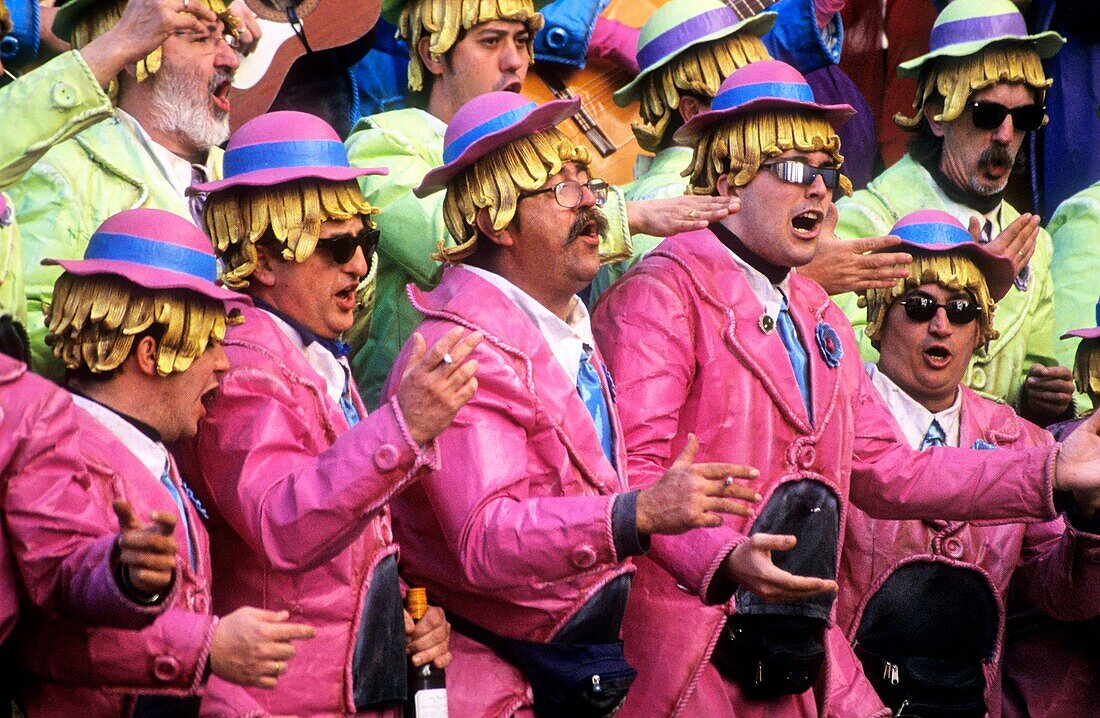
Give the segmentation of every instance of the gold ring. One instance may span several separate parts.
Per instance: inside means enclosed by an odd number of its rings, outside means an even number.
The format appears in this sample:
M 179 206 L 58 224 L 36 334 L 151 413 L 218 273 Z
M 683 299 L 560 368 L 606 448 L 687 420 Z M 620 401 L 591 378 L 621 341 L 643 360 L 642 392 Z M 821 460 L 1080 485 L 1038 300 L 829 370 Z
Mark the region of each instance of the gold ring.
M 692 220 L 694 220 L 696 216 L 696 209 L 692 209 L 687 212 L 687 219 Z
M 276 675 L 282 675 L 285 671 L 285 663 L 281 661 L 276 661 Z
M 189 4 L 189 0 L 182 0 L 182 5 L 185 10 L 187 9 Z

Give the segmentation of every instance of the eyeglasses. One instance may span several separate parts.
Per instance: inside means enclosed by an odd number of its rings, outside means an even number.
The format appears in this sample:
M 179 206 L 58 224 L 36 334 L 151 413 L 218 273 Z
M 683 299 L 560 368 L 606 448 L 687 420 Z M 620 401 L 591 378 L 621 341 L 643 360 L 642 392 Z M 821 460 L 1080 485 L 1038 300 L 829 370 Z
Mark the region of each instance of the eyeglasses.
M 794 184 L 811 185 L 817 177 L 821 177 L 827 189 L 834 190 L 839 186 L 840 172 L 839 168 L 823 167 L 813 167 L 803 162 L 792 160 L 763 163 L 761 167 L 769 170 L 785 181 Z
M 355 254 L 355 249 L 362 249 L 364 257 L 369 263 L 377 245 L 380 234 L 378 228 L 365 228 L 356 235 L 344 234 L 329 239 L 325 238 L 319 239 L 317 247 L 329 253 L 335 263 L 341 265 L 351 261 Z
M 522 197 L 529 197 L 548 192 L 553 192 L 557 202 L 562 208 L 573 209 L 579 206 L 583 200 L 583 189 L 588 188 L 594 196 L 596 206 L 603 206 L 606 202 L 609 189 L 609 184 L 603 180 L 593 178 L 585 183 L 581 183 L 576 180 L 566 180 L 553 186 L 523 194 Z
M 956 325 L 965 325 L 973 321 L 979 316 L 981 309 L 977 303 L 969 299 L 952 299 L 942 304 L 936 303 L 931 297 L 920 295 L 914 295 L 898 301 L 904 308 L 907 317 L 913 322 L 924 323 L 931 321 L 939 308 L 943 308 L 950 323 Z
M 1015 129 L 1021 131 L 1036 131 L 1042 126 L 1045 115 L 1045 106 L 1039 103 L 1010 108 L 999 103 L 984 101 L 975 101 L 970 104 L 972 120 L 975 128 L 982 130 L 993 130 L 1001 126 L 1007 116 L 1011 115 Z

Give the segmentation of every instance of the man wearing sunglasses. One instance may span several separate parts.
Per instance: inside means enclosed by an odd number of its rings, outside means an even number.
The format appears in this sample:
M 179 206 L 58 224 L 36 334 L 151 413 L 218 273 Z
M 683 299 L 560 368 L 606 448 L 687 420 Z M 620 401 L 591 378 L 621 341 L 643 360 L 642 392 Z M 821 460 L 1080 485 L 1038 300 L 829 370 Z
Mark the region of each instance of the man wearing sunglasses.
M 1063 620 L 1082 620 L 1100 614 L 1100 566 L 1089 558 L 1100 551 L 1100 536 L 1070 526 L 1064 516 L 1050 522 L 994 525 L 951 521 L 879 520 L 852 506 L 845 529 L 845 540 L 852 549 L 843 553 L 837 620 L 863 665 L 864 673 L 895 716 L 946 716 L 972 718 L 1000 714 L 1000 669 L 1009 582 L 1041 612 Z M 866 292 L 868 336 L 881 353 L 877 365 L 866 364 L 866 372 L 896 421 L 896 438 L 916 450 L 945 446 L 995 450 L 1050 446 L 1051 434 L 1018 417 L 1010 407 L 984 398 L 960 383 L 974 351 L 995 337 L 993 303 L 1011 289 L 1014 272 L 1013 264 L 976 243 L 955 217 L 944 212 L 923 209 L 903 217 L 890 231 L 914 257 L 908 276 L 890 288 Z
M 245 321 L 225 338 L 230 367 L 219 390 L 209 398 L 197 438 L 181 449 L 183 467 L 210 513 L 215 575 L 214 604 L 228 609 L 263 595 L 266 609 L 283 610 L 317 629 L 317 639 L 300 647 L 296 663 L 280 663 L 277 689 L 250 691 L 212 680 L 205 699 L 215 714 L 344 715 L 390 716 L 405 697 L 407 658 L 442 668 L 449 662 L 448 627 L 439 608 L 432 608 L 416 625 L 402 609 L 394 536 L 386 502 L 440 461 L 434 439 L 473 393 L 475 364 L 464 361 L 480 338 L 457 329 L 426 352 L 422 338 L 402 368 L 394 399 L 368 415 L 352 380 L 341 335 L 352 326 L 357 291 L 374 261 L 373 207 L 362 197 L 356 178 L 386 170 L 350 168 L 342 141 L 325 121 L 301 112 L 273 112 L 254 118 L 234 133 L 226 149 L 223 181 L 193 186 L 192 191 L 209 193 L 202 218 L 222 264 L 222 282 L 251 296 L 252 306 L 241 307 Z
M 917 78 L 916 115 L 895 117 L 899 126 L 914 133 L 908 154 L 850 199 L 838 202 L 837 236 L 850 240 L 882 234 L 905 213 L 924 208 L 948 211 L 994 251 L 1012 260 L 1018 272 L 1014 286 L 999 304 L 996 325 L 1000 336 L 977 352 L 963 380 L 971 389 L 1014 405 L 1026 418 L 1044 426 L 1072 412 L 1072 381 L 1069 368 L 1057 365 L 1054 348 L 1053 283 L 1050 268 L 1053 250 L 1049 236 L 1038 228 L 1038 217 L 1019 213 L 1003 199 L 1012 167 L 1027 133 L 1038 130 L 1045 121 L 1043 102 L 1049 85 L 1040 60 L 1056 54 L 1063 41 L 1054 31 L 1029 36 L 1022 16 L 1010 0 L 955 0 L 940 13 L 931 33 L 930 52 L 898 66 L 899 76 Z M 858 332 L 862 356 L 873 361 L 878 355 L 860 330 L 866 321 L 853 293 L 836 298 Z

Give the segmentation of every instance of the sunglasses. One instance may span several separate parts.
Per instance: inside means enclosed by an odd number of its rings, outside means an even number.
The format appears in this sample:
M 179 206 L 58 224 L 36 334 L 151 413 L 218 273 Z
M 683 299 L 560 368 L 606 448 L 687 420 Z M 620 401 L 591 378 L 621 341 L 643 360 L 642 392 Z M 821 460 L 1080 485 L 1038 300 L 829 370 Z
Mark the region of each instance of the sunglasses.
M 356 235 L 347 234 L 328 239 L 319 239 L 317 247 L 327 252 L 336 264 L 344 264 L 350 261 L 355 255 L 356 249 L 362 249 L 364 257 L 369 263 L 379 241 L 380 231 L 376 228 L 365 228 Z
M 972 119 L 975 128 L 982 130 L 993 130 L 1001 126 L 1007 116 L 1011 115 L 1015 129 L 1021 131 L 1036 131 L 1042 126 L 1045 115 L 1045 106 L 1039 103 L 1011 108 L 999 103 L 984 101 L 976 101 L 971 103 Z
M 939 308 L 943 308 L 950 323 L 956 325 L 965 325 L 976 320 L 981 311 L 977 303 L 969 299 L 952 299 L 941 305 L 928 296 L 914 295 L 898 301 L 903 306 L 907 317 L 913 322 L 926 323 L 932 320 Z
M 839 168 L 820 167 L 813 167 L 803 162 L 790 160 L 762 164 L 761 167 L 769 170 L 785 181 L 794 184 L 811 185 L 817 177 L 821 177 L 826 188 L 834 191 L 839 186 L 840 172 Z

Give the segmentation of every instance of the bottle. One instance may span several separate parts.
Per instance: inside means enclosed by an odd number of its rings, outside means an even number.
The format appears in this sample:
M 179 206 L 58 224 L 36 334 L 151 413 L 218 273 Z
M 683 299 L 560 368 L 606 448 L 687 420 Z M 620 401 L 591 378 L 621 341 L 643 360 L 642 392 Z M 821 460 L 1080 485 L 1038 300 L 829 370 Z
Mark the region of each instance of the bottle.
M 444 670 L 433 666 L 430 662 L 420 667 L 412 665 L 411 658 L 408 667 L 408 697 L 405 704 L 403 714 L 404 718 L 448 718 Z M 419 621 L 428 609 L 426 589 L 422 588 L 409 588 L 406 601 L 408 612 L 415 621 Z

